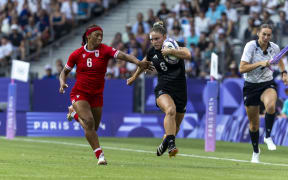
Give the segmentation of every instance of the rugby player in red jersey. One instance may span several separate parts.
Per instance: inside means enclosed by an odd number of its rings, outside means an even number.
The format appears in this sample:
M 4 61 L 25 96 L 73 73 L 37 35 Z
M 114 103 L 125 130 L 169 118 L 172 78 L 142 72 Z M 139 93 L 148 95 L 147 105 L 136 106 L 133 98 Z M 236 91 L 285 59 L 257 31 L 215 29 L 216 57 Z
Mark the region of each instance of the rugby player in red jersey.
M 100 146 L 98 136 L 96 132 L 99 126 L 102 114 L 103 98 L 103 94 L 105 79 L 104 79 L 107 67 L 108 61 L 111 58 L 115 58 L 136 64 L 140 68 L 149 69 L 153 68 L 150 62 L 140 61 L 133 56 L 124 53 L 106 45 L 101 43 L 103 38 L 103 31 L 101 27 L 96 25 L 93 25 L 88 27 L 83 35 L 82 47 L 74 51 L 70 56 L 67 63 L 59 76 L 60 86 L 59 93 L 65 93 L 64 89 L 68 87 L 66 80 L 67 76 L 76 64 L 77 67 L 76 72 L 76 82 L 70 94 L 70 98 L 75 111 L 74 118 L 79 121 L 84 130 L 86 138 L 94 152 L 96 157 L 98 160 L 98 165 L 106 165 L 107 163 L 104 157 L 104 154 Z

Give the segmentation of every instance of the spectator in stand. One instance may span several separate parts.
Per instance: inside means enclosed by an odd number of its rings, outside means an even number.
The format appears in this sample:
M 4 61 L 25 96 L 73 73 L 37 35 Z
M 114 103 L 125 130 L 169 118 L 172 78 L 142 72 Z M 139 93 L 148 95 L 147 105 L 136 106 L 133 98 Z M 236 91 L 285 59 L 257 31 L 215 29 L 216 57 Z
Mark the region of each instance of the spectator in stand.
M 219 24 L 220 23 L 222 28 L 223 28 L 226 35 L 226 37 L 232 36 L 232 34 L 234 38 L 233 26 L 233 22 L 230 20 L 228 18 L 225 12 L 224 11 L 221 15 L 221 20 L 219 20 Z
M 233 23 L 237 23 L 238 19 L 238 15 L 236 9 L 232 7 L 231 1 L 229 1 L 227 0 L 225 3 L 226 8 L 224 9 L 226 9 L 225 12 L 227 15 L 228 19 L 232 21 Z
M 67 1 L 62 2 L 61 11 L 65 16 L 66 21 L 65 24 L 66 27 L 65 27 L 67 31 L 69 31 L 76 26 L 77 22 L 76 20 L 76 16 L 78 11 L 78 5 L 76 1 L 69 0 Z
M 55 7 L 57 8 L 53 10 L 53 12 L 50 17 L 50 25 L 54 32 L 54 39 L 56 40 L 60 38 L 65 29 L 66 19 L 65 15 L 60 11 L 60 4 L 59 4 Z
M 170 37 L 178 42 L 184 43 L 184 37 L 181 31 L 181 27 L 179 26 L 174 26 L 173 29 L 172 35 L 171 33 L 170 36 L 168 37 Z
M 56 79 L 56 76 L 52 74 L 52 67 L 48 64 L 46 65 L 45 66 L 45 70 L 46 74 L 44 75 L 42 79 Z
M 136 35 L 136 39 L 139 44 L 141 44 L 142 52 L 144 52 L 144 55 L 149 46 L 149 41 L 148 34 L 146 34 L 144 33 L 144 29 L 143 24 L 139 24 L 138 27 L 137 33 Z
M 167 32 L 171 32 L 173 27 L 174 22 L 177 21 L 178 21 L 176 15 L 176 13 L 174 12 L 170 12 L 166 20 L 167 26 Z
M 28 52 L 36 52 L 36 56 L 38 56 L 40 55 L 40 51 L 43 45 L 41 38 L 41 31 L 40 33 L 38 26 L 39 28 L 39 23 L 37 24 L 35 24 L 34 17 L 30 16 L 28 21 L 29 21 L 28 25 L 26 26 L 24 30 L 25 34 L 25 38 L 28 42 L 29 46 Z
M 58 79 L 60 75 L 60 74 L 64 67 L 63 63 L 61 59 L 57 59 L 55 64 L 56 66 L 56 68 L 57 72 L 53 75 Z
M 130 23 L 128 23 L 127 25 L 126 23 L 125 31 L 122 35 L 122 40 L 124 44 L 128 42 L 129 42 L 129 34 L 133 33 L 132 32 L 132 27 Z
M 4 37 L 1 38 L 0 55 L 0 66 L 4 66 L 5 67 L 9 62 L 10 61 L 13 50 L 12 44 L 10 42 L 8 38 L 4 36 Z
M 9 34 L 9 39 L 11 42 L 13 46 L 13 54 L 16 56 L 11 58 L 19 58 L 19 56 L 21 60 L 24 60 L 25 58 L 25 47 L 24 36 L 23 38 L 22 33 L 17 24 L 12 24 L 11 29 L 12 31 L 10 35 Z
M 148 9 L 148 18 L 146 22 L 149 24 L 150 28 L 154 25 L 153 24 L 159 19 L 154 15 L 154 13 L 153 9 L 149 8 L 151 9 Z
M 143 19 L 143 15 L 140 11 L 137 15 L 137 22 L 133 25 L 132 30 L 132 31 L 135 35 L 136 33 L 137 35 L 138 25 L 142 23 L 142 26 L 143 24 L 145 34 L 148 34 L 150 30 L 149 24 L 146 23 Z
M 261 23 L 264 24 L 268 24 L 273 27 L 274 30 L 274 23 L 270 18 L 270 13 L 266 10 L 264 10 L 262 14 L 262 16 L 263 18 Z
M 111 47 L 116 48 L 118 48 L 116 47 L 120 44 L 118 43 L 122 43 L 122 34 L 119 32 L 118 31 L 115 35 L 113 41 L 112 39 Z
M 279 4 L 279 0 L 262 0 L 262 7 L 264 10 L 269 12 L 269 14 L 275 14 L 276 11 Z
M 167 18 L 170 12 L 169 8 L 168 10 L 166 4 L 167 3 L 163 2 L 161 4 L 161 8 L 157 13 L 157 17 L 162 20 L 165 21 Z
M 199 40 L 199 36 L 197 36 L 195 32 L 195 28 L 193 27 L 191 27 L 190 30 L 190 35 L 187 39 L 186 37 L 186 47 L 190 49 L 191 51 L 191 44 L 197 45 Z
M 261 0 L 242 0 L 241 3 L 242 1 L 242 5 L 244 5 L 245 9 L 245 13 L 248 14 L 252 14 L 253 12 L 260 13 L 261 11 Z
M 22 10 L 21 11 L 18 17 L 19 23 L 19 24 L 23 29 L 27 24 L 28 26 L 28 19 L 30 16 L 30 11 L 28 5 L 28 1 L 24 1 Z
M 238 68 L 236 64 L 236 61 L 233 61 L 229 66 L 228 72 L 226 73 L 225 78 L 240 78 L 241 76 L 239 72 L 238 73 Z
M 205 50 L 208 46 L 208 43 L 206 39 L 206 34 L 205 33 L 201 33 L 200 38 L 199 36 L 199 40 L 197 46 L 198 47 L 199 47 L 200 52 Z
M 199 32 L 200 33 L 208 33 L 209 31 L 209 25 L 210 23 L 209 20 L 210 19 L 205 16 L 205 13 L 202 9 L 195 18 L 195 33 Z M 201 34 L 197 34 L 198 36 Z
M 36 15 L 35 20 L 36 18 L 38 23 L 39 21 L 39 30 L 41 33 L 41 39 L 43 43 L 43 44 L 47 44 L 49 42 L 51 35 L 51 33 L 49 29 L 50 26 L 49 17 L 47 13 L 44 9 L 38 9 L 38 11 Z
M 215 2 L 211 2 L 209 5 L 209 9 L 206 13 L 206 16 L 209 20 L 210 26 L 212 26 L 212 27 L 216 24 L 217 20 L 221 18 L 221 11 L 216 9 L 216 6 Z
M 180 17 L 184 14 L 181 14 L 185 11 L 189 11 L 189 5 L 186 0 L 180 0 L 179 3 L 178 3 L 174 6 L 173 11 L 176 12 L 177 16 L 179 17 L 180 15 Z

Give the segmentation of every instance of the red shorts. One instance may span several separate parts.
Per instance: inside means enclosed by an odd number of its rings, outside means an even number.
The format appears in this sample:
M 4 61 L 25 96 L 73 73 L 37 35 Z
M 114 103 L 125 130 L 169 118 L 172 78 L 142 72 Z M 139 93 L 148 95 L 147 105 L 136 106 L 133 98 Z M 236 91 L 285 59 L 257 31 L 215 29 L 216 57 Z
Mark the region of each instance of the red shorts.
M 84 92 L 78 91 L 74 91 L 72 90 L 70 94 L 70 99 L 72 104 L 80 100 L 82 100 L 87 101 L 90 105 L 92 107 L 102 107 L 103 105 L 103 95 L 102 93 L 96 94 L 89 94 Z

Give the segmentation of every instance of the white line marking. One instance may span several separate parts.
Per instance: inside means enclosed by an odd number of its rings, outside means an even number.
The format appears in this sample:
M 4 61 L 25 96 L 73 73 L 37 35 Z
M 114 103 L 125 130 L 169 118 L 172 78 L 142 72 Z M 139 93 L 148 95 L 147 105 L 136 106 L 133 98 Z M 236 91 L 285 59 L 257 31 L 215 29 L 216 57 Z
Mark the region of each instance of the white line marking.
M 80 144 L 65 142 L 58 141 L 44 140 L 28 139 L 14 138 L 14 140 L 19 141 L 31 142 L 38 143 L 46 143 L 64 145 L 74 146 L 87 147 L 91 147 L 87 144 Z M 179 153 L 181 154 L 177 154 L 177 156 L 190 157 L 194 158 L 209 159 L 227 161 L 238 162 L 247 163 L 251 163 L 250 161 L 246 160 L 233 159 L 229 158 L 224 158 L 209 156 L 205 156 L 190 154 L 183 154 Z M 154 154 L 157 152 L 150 151 L 133 149 L 125 148 L 121 148 L 105 146 L 101 146 L 105 149 L 113 150 L 134 152 L 145 153 Z M 288 167 L 288 164 L 269 163 L 267 162 L 261 162 L 257 164 L 267 165 L 280 166 L 284 167 Z M 0 137 L 0 139 L 7 139 L 4 137 Z

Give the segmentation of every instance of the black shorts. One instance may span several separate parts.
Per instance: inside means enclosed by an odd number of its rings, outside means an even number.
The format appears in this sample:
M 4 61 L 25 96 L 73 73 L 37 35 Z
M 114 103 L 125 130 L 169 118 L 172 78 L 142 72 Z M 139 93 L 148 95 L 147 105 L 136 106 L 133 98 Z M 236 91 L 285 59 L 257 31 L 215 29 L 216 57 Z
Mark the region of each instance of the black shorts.
M 247 82 L 245 81 L 243 89 L 243 93 L 244 105 L 247 106 L 256 106 L 260 105 L 261 101 L 261 99 L 260 99 L 262 94 L 266 89 L 271 88 L 275 89 L 277 93 L 277 87 L 274 81 L 274 80 L 271 81 L 259 83 L 253 83 Z
M 157 88 L 154 90 L 156 101 L 159 96 L 161 96 L 163 94 L 168 94 L 173 100 L 176 107 L 176 112 L 179 113 L 185 113 L 186 111 L 187 97 L 187 93 L 186 89 L 181 91 L 173 92 L 162 89 L 157 89 Z M 156 102 L 156 106 L 159 107 L 157 104 L 157 101 Z

